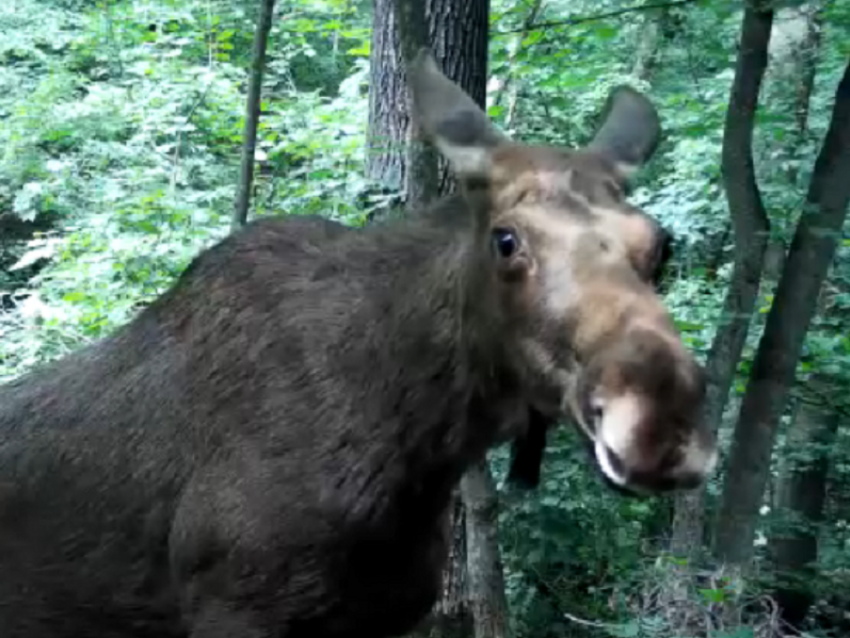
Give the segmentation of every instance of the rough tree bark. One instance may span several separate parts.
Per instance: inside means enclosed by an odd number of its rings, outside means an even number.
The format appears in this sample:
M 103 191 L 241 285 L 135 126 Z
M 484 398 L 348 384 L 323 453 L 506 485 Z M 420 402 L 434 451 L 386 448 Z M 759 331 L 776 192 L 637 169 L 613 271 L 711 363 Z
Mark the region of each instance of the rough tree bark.
M 769 224 L 755 176 L 752 146 L 755 117 L 760 89 L 767 62 L 767 53 L 773 20 L 773 11 L 756 1 L 748 4 L 743 17 L 735 75 L 731 89 L 724 130 L 722 157 L 722 175 L 733 227 L 735 253 L 733 270 L 722 313 L 722 319 L 715 336 L 706 362 L 707 390 L 705 419 L 716 431 L 719 427 L 746 338 L 758 294 L 769 230 Z M 677 556 L 695 558 L 703 544 L 705 493 L 704 489 L 676 495 L 671 552 Z
M 466 508 L 459 492 L 454 495 L 449 519 L 451 544 L 448 565 L 443 574 L 443 585 L 441 597 L 430 613 L 407 638 L 469 638 L 473 632 L 472 612 L 467 599 L 467 561 Z
M 410 108 L 409 94 L 405 91 L 405 99 L 397 103 L 405 103 L 408 121 L 405 133 L 405 179 L 404 186 L 409 210 L 424 206 L 440 195 L 439 178 L 440 159 L 434 147 L 422 140 L 415 122 L 409 118 Z M 428 24 L 428 14 L 425 1 L 395 0 L 395 8 L 398 39 L 400 56 L 406 64 L 412 62 L 419 49 L 431 45 Z
M 489 0 L 374 0 L 373 42 L 371 55 L 372 65 L 370 82 L 369 151 L 367 175 L 393 189 L 403 190 L 408 209 L 417 208 L 434 198 L 452 190 L 453 182 L 445 162 L 434 153 L 430 145 L 421 143 L 416 132 L 411 127 L 406 81 L 402 53 L 416 49 L 423 44 L 423 34 L 419 22 L 423 6 L 427 28 L 427 43 L 447 76 L 461 85 L 483 108 L 486 94 Z M 402 10 L 399 21 L 393 10 L 397 3 Z
M 818 5 L 810 9 L 805 24 L 805 36 L 801 45 L 794 50 L 795 66 L 799 71 L 799 80 L 797 84 L 795 99 L 795 117 L 798 135 L 802 137 L 807 132 L 810 103 L 810 97 L 813 90 L 817 63 L 820 51 L 821 35 L 822 6 Z
M 502 564 L 498 540 L 497 520 L 498 510 L 498 498 L 488 463 L 485 459 L 469 470 L 462 480 L 461 491 L 466 510 L 467 582 L 468 599 L 472 613 L 475 638 L 503 638 L 508 635 L 508 615 Z
M 814 168 L 804 208 L 788 253 L 787 259 L 755 358 L 733 438 L 717 529 L 715 552 L 720 559 L 741 569 L 749 568 L 752 556 L 755 527 L 759 508 L 769 476 L 770 462 L 777 424 L 795 377 L 796 366 L 805 336 L 815 309 L 820 289 L 833 259 L 850 200 L 850 109 L 850 63 L 837 89 L 830 125 Z
M 403 190 L 405 173 L 405 147 L 409 117 L 407 107 L 404 61 L 401 55 L 393 0 L 374 0 L 370 65 L 369 109 L 366 172 L 370 178 L 393 190 Z
M 274 10 L 275 0 L 261 0 L 254 38 L 246 109 L 240 177 L 232 220 L 232 229 L 240 227 L 247 221 L 254 170 L 257 129 L 259 120 L 261 91 L 268 39 Z

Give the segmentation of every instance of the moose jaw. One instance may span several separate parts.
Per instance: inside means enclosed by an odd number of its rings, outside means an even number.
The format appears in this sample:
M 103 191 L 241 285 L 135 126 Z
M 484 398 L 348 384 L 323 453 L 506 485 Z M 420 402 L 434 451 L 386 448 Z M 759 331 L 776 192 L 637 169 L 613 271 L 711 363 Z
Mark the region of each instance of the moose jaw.
M 355 230 L 318 217 L 287 216 L 256 221 L 199 255 L 173 287 L 116 334 L 0 388 L 0 634 L 15 638 L 67 638 L 112 636 L 298 638 L 401 635 L 416 626 L 436 600 L 447 552 L 448 512 L 452 489 L 468 467 L 501 441 L 517 441 L 516 459 L 535 483 L 547 429 L 566 417 L 585 433 L 601 474 L 618 489 L 639 493 L 698 486 L 716 463 L 715 440 L 700 420 L 703 372 L 683 345 L 653 288 L 667 237 L 657 224 L 623 198 L 628 178 L 655 150 L 660 132 L 656 111 L 643 96 L 624 86 L 611 94 L 600 130 L 587 148 L 573 151 L 524 145 L 507 140 L 465 94 L 441 74 L 425 50 L 409 70 L 415 117 L 458 174 L 460 192 L 409 218 Z

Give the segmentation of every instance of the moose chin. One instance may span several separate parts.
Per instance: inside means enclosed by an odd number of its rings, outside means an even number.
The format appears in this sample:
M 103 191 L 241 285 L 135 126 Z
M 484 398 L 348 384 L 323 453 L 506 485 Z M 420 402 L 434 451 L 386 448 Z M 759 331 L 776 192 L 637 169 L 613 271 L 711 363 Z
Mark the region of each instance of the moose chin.
M 548 428 L 567 415 L 584 431 L 599 469 L 617 489 L 640 493 L 695 487 L 714 469 L 716 442 L 701 420 L 704 374 L 678 334 L 654 286 L 670 239 L 652 218 L 626 201 L 629 177 L 653 155 L 661 131 L 656 111 L 644 96 L 625 86 L 611 92 L 598 132 L 584 149 L 524 145 L 503 135 L 467 95 L 443 75 L 427 50 L 408 68 L 415 119 L 458 176 L 459 190 L 424 211 L 355 229 L 314 215 L 258 219 L 198 255 L 174 286 L 110 336 L 0 387 L 0 633 L 11 638 L 141 637 L 178 638 L 381 638 L 408 633 L 438 599 L 447 552 L 451 495 L 464 473 L 498 443 L 515 440 L 513 478 L 535 484 Z

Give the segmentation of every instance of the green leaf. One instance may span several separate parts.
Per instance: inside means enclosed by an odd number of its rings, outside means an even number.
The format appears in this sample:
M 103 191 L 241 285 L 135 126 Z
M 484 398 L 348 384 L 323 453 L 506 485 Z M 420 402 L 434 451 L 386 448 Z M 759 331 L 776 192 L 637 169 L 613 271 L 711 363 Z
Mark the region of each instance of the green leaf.
M 347 53 L 354 56 L 369 57 L 370 53 L 370 42 L 365 40 L 362 44 L 357 47 L 347 49 Z
M 702 324 L 688 321 L 674 320 L 674 323 L 678 330 L 682 332 L 696 332 L 701 331 L 706 327 Z
M 601 39 L 605 40 L 613 38 L 617 35 L 617 29 L 612 26 L 604 24 L 600 24 L 595 26 L 593 30 L 595 35 Z
M 521 45 L 524 47 L 528 47 L 540 41 L 543 37 L 544 31 L 541 29 L 532 31 L 527 37 L 523 39 Z
M 699 592 L 707 602 L 714 603 L 723 603 L 726 599 L 726 593 L 724 589 L 698 589 Z

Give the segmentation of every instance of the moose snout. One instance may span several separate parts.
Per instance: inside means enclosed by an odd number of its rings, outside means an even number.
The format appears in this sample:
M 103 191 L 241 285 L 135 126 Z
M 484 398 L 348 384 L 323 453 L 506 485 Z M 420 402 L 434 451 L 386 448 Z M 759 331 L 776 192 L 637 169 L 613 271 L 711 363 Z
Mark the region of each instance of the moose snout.
M 630 334 L 627 339 L 614 344 L 590 367 L 584 390 L 584 413 L 585 429 L 593 440 L 593 452 L 600 470 L 609 481 L 619 487 L 638 492 L 654 492 L 697 487 L 712 473 L 717 463 L 716 441 L 702 419 L 705 386 L 703 371 L 692 356 L 668 337 L 648 330 Z

